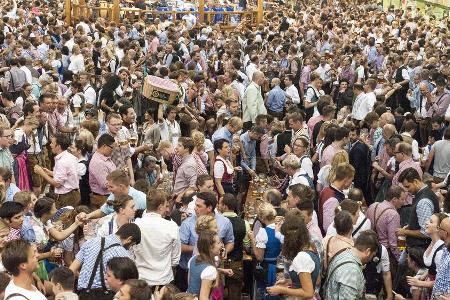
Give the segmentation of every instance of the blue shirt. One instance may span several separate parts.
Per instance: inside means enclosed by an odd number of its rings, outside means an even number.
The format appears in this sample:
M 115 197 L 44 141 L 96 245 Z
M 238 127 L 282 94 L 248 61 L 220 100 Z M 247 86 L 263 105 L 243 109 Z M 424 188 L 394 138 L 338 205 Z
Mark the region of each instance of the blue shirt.
M 213 143 L 218 140 L 223 139 L 227 140 L 229 143 L 231 147 L 232 143 L 232 139 L 233 135 L 228 129 L 227 126 L 224 126 L 222 127 L 216 131 L 214 133 L 212 136 L 212 143 Z
M 144 193 L 137 190 L 132 187 L 129 187 L 129 190 L 128 195 L 132 197 L 134 201 L 136 209 L 141 210 L 146 210 L 146 196 Z M 106 215 L 108 215 L 115 212 L 114 211 L 113 206 L 109 205 L 106 203 L 101 206 L 100 210 Z M 111 195 L 107 198 L 107 201 L 113 201 L 115 198 L 113 194 L 109 194 Z
M 449 292 L 450 286 L 450 276 L 448 275 L 450 271 L 450 254 L 447 248 L 444 248 L 440 264 L 437 267 L 437 272 L 435 282 L 433 288 L 432 295 L 436 295 L 438 293 L 442 293 L 446 294 Z
M 286 98 L 284 91 L 281 89 L 279 85 L 278 85 L 271 89 L 268 95 L 267 106 L 268 109 L 275 112 L 282 112 L 284 108 L 285 104 Z
M 20 192 L 20 190 L 14 183 L 10 183 L 10 184 L 6 192 L 6 200 L 4 201 L 13 201 L 13 199 L 14 195 L 18 192 Z
M 78 280 L 78 289 L 82 289 L 87 288 L 91 274 L 93 271 L 95 262 L 101 247 L 101 237 L 96 237 L 85 242 L 81 247 L 75 258 L 77 260 L 82 264 Z M 109 260 L 114 257 L 131 257 L 129 253 L 122 245 L 118 235 L 112 234 L 105 237 L 105 243 L 104 247 L 106 248 L 113 244 L 118 243 L 119 245 L 111 248 L 103 252 L 103 264 L 104 270 L 106 273 L 106 265 Z M 98 266 L 94 280 L 91 288 L 101 288 L 100 271 L 100 266 Z
M 24 218 L 23 223 L 21 228 L 20 233 L 21 238 L 31 243 L 35 243 L 36 241 L 35 231 L 34 231 L 31 220 L 32 220 L 32 216 L 30 215 L 24 215 Z
M 246 170 L 255 170 L 256 166 L 256 142 L 255 140 L 251 140 L 249 136 L 249 131 L 247 131 L 240 136 L 240 140 L 241 140 L 243 146 L 244 152 L 247 156 L 247 158 L 241 160 L 241 166 Z
M 180 238 L 181 244 L 195 246 L 197 242 L 198 236 L 195 230 L 196 220 L 196 215 L 193 215 L 183 221 L 180 227 Z M 218 236 L 224 244 L 234 243 L 234 237 L 232 225 L 229 219 L 219 214 L 215 214 L 215 216 L 219 230 Z M 181 253 L 179 265 L 182 268 L 186 270 L 188 269 L 188 260 L 192 257 L 192 253 Z

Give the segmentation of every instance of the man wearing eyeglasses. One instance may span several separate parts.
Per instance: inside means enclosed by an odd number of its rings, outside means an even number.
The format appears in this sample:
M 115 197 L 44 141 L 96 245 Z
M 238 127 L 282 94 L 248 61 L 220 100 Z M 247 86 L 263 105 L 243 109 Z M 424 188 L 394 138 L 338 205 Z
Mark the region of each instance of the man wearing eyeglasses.
M 12 132 L 9 128 L 1 126 L 0 129 L 0 167 L 4 168 L 8 170 L 13 174 L 14 174 L 13 169 L 13 162 L 14 160 L 10 151 L 9 148 L 13 141 L 13 137 Z
M 448 275 L 450 271 L 450 218 L 447 217 L 442 220 L 438 227 L 440 239 L 444 241 L 446 247 L 443 251 L 442 257 L 439 266 L 437 266 L 437 272 L 434 287 L 433 285 L 432 297 L 443 293 L 449 298 L 442 298 L 445 299 L 450 299 L 449 291 L 450 289 L 450 276 Z
M 108 134 L 104 134 L 98 139 L 97 146 L 97 150 L 92 157 L 89 166 L 89 184 L 91 188 L 90 201 L 92 205 L 98 208 L 105 203 L 109 194 L 106 176 L 116 169 L 116 164 L 111 160 L 111 156 L 113 149 L 116 145 L 114 137 Z

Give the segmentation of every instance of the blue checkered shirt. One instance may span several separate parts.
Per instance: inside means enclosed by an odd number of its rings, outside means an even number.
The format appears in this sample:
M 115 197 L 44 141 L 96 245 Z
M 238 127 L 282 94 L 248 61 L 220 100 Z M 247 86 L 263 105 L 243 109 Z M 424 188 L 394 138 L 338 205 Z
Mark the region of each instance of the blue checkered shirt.
M 450 254 L 447 248 L 444 248 L 443 251 L 442 257 L 440 263 L 437 267 L 437 272 L 435 282 L 433 288 L 432 295 L 437 295 L 435 294 L 441 293 L 448 294 L 450 291 L 450 275 L 449 277 L 450 269 Z
M 101 237 L 96 237 L 84 243 L 75 258 L 80 262 L 82 266 L 80 272 L 78 282 L 78 289 L 86 289 L 88 285 L 95 263 L 97 257 L 101 247 Z M 106 272 L 106 265 L 109 260 L 114 257 L 131 257 L 129 252 L 122 246 L 115 246 L 103 252 L 103 258 L 104 272 Z M 105 244 L 104 248 L 106 248 L 113 244 L 117 243 L 122 244 L 119 238 L 116 234 L 112 234 L 105 237 Z M 91 289 L 102 288 L 100 277 L 100 265 L 97 269 L 95 277 Z

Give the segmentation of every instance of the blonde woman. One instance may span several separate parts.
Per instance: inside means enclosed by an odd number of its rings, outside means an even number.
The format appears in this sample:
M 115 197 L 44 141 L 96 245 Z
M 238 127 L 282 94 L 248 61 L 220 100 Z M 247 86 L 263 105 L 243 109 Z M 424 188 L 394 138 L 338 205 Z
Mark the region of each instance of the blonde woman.
M 207 167 L 210 156 L 214 157 L 214 152 L 212 143 L 209 141 L 206 146 L 205 143 L 206 141 L 203 133 L 196 130 L 191 133 L 191 138 L 193 139 L 195 146 L 192 154 L 196 160 L 197 164 L 197 175 L 208 174 Z M 206 147 L 208 147 L 208 154 L 206 151 Z
M 255 237 L 250 233 L 249 235 L 251 242 L 254 255 L 264 271 L 262 274 L 267 274 L 267 277 L 261 276 L 256 276 L 257 283 L 257 294 L 264 293 L 266 288 L 275 284 L 276 280 L 276 261 L 281 251 L 281 242 L 275 235 L 275 223 L 276 211 L 270 203 L 265 202 L 259 206 L 257 214 L 259 219 L 265 226 L 259 230 Z
M 334 179 L 336 174 L 335 171 L 337 167 L 340 163 L 349 163 L 349 158 L 348 153 L 344 150 L 338 150 L 333 157 L 330 165 L 326 165 L 321 168 L 318 174 L 318 178 L 316 190 L 320 193 L 324 188 L 329 186 L 330 184 Z

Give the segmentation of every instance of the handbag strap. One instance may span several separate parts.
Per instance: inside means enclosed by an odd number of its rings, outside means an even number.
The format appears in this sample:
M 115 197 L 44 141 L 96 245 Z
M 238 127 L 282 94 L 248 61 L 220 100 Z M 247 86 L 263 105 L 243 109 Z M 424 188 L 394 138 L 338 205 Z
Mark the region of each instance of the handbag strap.
M 358 227 L 352 232 L 352 237 L 353 237 L 357 234 L 364 224 L 366 222 L 367 218 L 368 217 L 365 217 Z

